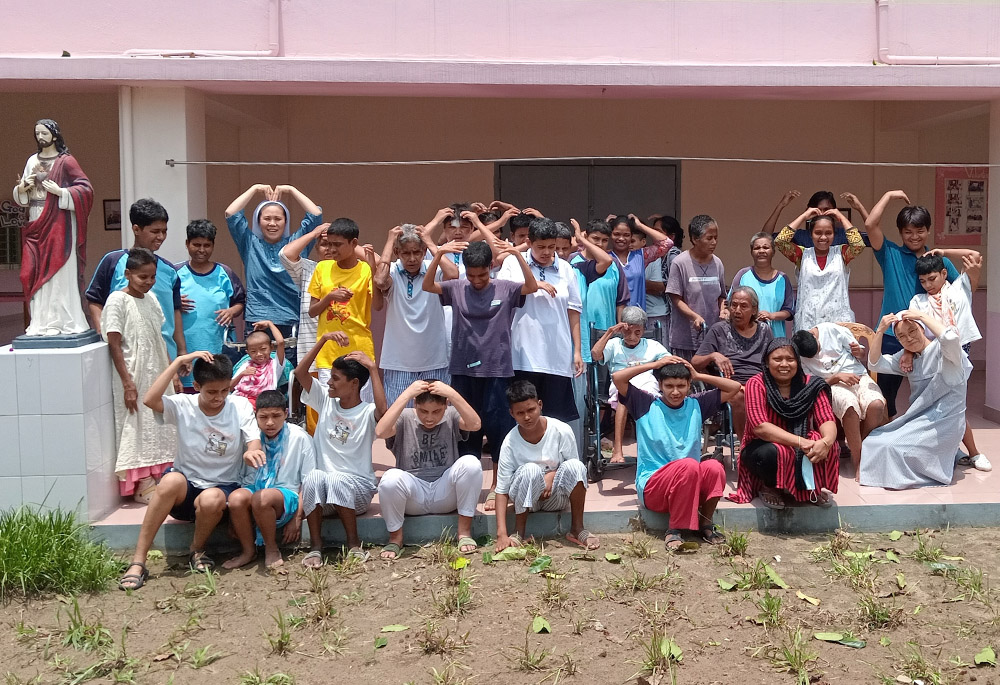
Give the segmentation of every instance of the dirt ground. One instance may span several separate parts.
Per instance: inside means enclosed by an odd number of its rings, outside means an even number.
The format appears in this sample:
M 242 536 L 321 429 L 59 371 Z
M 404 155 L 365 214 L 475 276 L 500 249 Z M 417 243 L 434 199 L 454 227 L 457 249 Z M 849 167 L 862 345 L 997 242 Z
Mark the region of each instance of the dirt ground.
M 1000 593 L 988 587 L 1000 564 L 1000 546 L 996 529 L 939 531 L 826 536 L 778 537 L 749 533 L 747 550 L 734 558 L 706 545 L 684 554 L 667 554 L 661 540 L 644 535 L 602 535 L 603 548 L 590 559 L 580 558 L 579 549 L 560 540 L 544 541 L 524 559 L 486 564 L 478 551 L 462 571 L 451 568 L 454 551 L 444 544 L 407 548 L 403 558 L 390 564 L 373 558 L 362 566 L 341 562 L 333 550 L 324 571 L 303 572 L 300 552 L 287 558 L 287 573 L 268 572 L 261 566 L 218 573 L 213 582 L 202 574 L 189 574 L 177 558 L 150 562 L 152 577 L 142 590 L 81 597 L 75 625 L 72 601 L 60 596 L 0 606 L 0 670 L 7 682 L 270 683 L 651 683 L 880 683 L 899 682 L 1000 684 L 1000 668 L 972 664 L 987 645 L 1000 654 Z M 816 639 L 816 632 L 832 632 L 867 643 L 862 649 Z M 552 559 L 541 573 L 531 573 L 535 554 Z M 547 620 L 551 632 L 531 632 L 537 615 Z M 661 656 L 671 652 L 669 639 L 679 648 L 679 662 Z M 781 580 L 788 588 L 754 589 Z M 866 615 L 858 611 L 862 600 L 875 608 Z M 789 672 L 788 660 L 806 670 Z M 456 602 L 468 589 L 469 603 Z M 647 663 L 650 647 L 657 663 Z M 764 561 L 778 578 L 769 578 Z

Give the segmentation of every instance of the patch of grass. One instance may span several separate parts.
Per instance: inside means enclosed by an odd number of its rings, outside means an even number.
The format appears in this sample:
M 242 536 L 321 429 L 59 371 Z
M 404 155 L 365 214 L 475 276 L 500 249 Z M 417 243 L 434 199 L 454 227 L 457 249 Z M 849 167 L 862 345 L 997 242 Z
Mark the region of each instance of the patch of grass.
M 265 632 L 265 636 L 271 648 L 271 653 L 279 655 L 284 655 L 291 651 L 292 646 L 291 632 L 292 634 L 292 628 L 285 614 L 279 609 L 274 617 L 277 630 L 273 635 Z
M 220 652 L 211 652 L 212 645 L 208 644 L 201 648 L 194 651 L 191 656 L 189 662 L 193 669 L 199 669 L 217 661 L 225 655 Z
M 681 650 L 673 639 L 664 635 L 662 631 L 654 628 L 650 640 L 641 642 L 642 650 L 642 658 L 639 662 L 643 673 L 651 675 L 668 674 L 673 683 L 676 677 L 674 673 L 675 666 L 681 660 Z
M 341 556 L 334 562 L 328 566 L 332 572 L 338 575 L 348 577 L 357 575 L 366 572 L 365 564 L 361 559 L 355 556 L 348 554 L 346 550 L 342 550 Z
M 457 632 L 453 635 L 449 629 L 445 629 L 444 634 L 441 633 L 439 623 L 432 621 L 427 621 L 424 626 L 423 632 L 417 636 L 416 641 L 424 654 L 438 654 L 447 655 L 454 651 L 469 648 L 468 638 L 470 631 L 460 636 Z
M 440 672 L 435 668 L 431 668 L 430 674 L 433 685 L 466 685 L 470 680 L 459 676 L 459 671 L 472 671 L 469 667 L 458 662 L 452 661 Z
M 425 545 L 426 557 L 432 564 L 449 564 L 460 556 L 462 556 L 457 545 L 452 532 L 450 528 L 445 528 L 439 537 L 438 541 Z
M 907 642 L 907 653 L 897 667 L 908 677 L 912 680 L 921 680 L 930 685 L 942 685 L 946 682 L 939 668 L 934 666 L 924 657 L 918 644 L 914 642 Z
M 609 594 L 627 594 L 632 595 L 649 590 L 666 588 L 670 584 L 678 577 L 675 568 L 670 566 L 666 567 L 664 573 L 649 575 L 635 568 L 634 563 L 630 561 L 627 570 L 620 576 L 609 576 L 606 582 Z
M 846 579 L 855 591 L 873 594 L 878 575 L 874 559 L 868 556 L 859 555 L 839 558 L 835 557 L 831 559 L 832 567 L 829 572 L 839 577 Z
M 277 673 L 269 675 L 264 675 L 257 667 L 252 671 L 247 671 L 240 675 L 238 681 L 240 685 L 295 685 L 295 680 L 293 676 L 283 673 Z
M 852 542 L 852 536 L 846 529 L 840 528 L 828 536 L 827 542 L 811 551 L 810 556 L 813 561 L 820 562 L 835 558 L 842 558 L 845 552 L 850 550 Z
M 727 540 L 717 548 L 718 554 L 725 557 L 742 556 L 746 555 L 749 545 L 750 531 L 740 531 L 736 529 L 732 530 L 724 530 L 723 534 Z
M 917 561 L 926 562 L 932 562 L 939 561 L 945 552 L 941 547 L 932 544 L 929 534 L 922 537 L 918 529 L 915 534 L 917 543 L 917 547 L 910 556 Z
M 870 630 L 886 629 L 900 625 L 903 620 L 903 610 L 894 603 L 888 603 L 872 596 L 862 596 L 858 604 L 858 614 L 862 626 Z
M 540 597 L 541 601 L 551 606 L 562 607 L 568 601 L 569 595 L 565 588 L 565 578 L 545 576 L 545 588 L 540 591 Z
M 113 644 L 114 640 L 109 630 L 103 625 L 99 619 L 86 620 L 82 615 L 77 598 L 73 597 L 70 609 L 66 610 L 68 626 L 63 635 L 62 645 L 86 652 L 92 652 L 100 650 Z
M 775 627 L 784 623 L 784 619 L 781 614 L 782 604 L 782 597 L 777 595 L 772 595 L 769 591 L 765 590 L 764 594 L 753 601 L 759 610 L 758 619 L 761 625 L 765 627 Z
M 87 538 L 87 524 L 78 522 L 74 513 L 57 510 L 42 512 L 37 509 L 24 507 L 0 512 L 0 601 L 16 596 L 30 597 L 48 593 L 71 595 L 80 593 L 105 591 L 123 570 L 122 561 L 103 544 L 96 544 Z
M 787 640 L 780 646 L 772 659 L 772 663 L 781 670 L 794 674 L 797 685 L 809 685 L 810 681 L 809 668 L 811 663 L 818 658 L 818 653 L 811 651 L 808 646 L 808 640 L 804 638 L 800 629 L 797 629 L 793 632 L 789 631 Z
M 184 597 L 195 599 L 201 599 L 212 596 L 216 596 L 218 592 L 217 580 L 218 576 L 212 569 L 206 569 L 203 571 L 191 571 L 194 578 L 194 582 L 187 584 L 184 589 L 183 593 Z
M 540 646 L 536 651 L 530 648 L 529 642 L 530 628 L 525 637 L 524 647 L 509 648 L 510 654 L 504 653 L 504 656 L 514 663 L 517 670 L 527 672 L 538 671 L 542 670 L 542 664 L 553 652 Z
M 438 614 L 444 616 L 464 613 L 473 600 L 472 582 L 473 577 L 466 573 L 464 569 L 454 569 L 449 567 L 445 575 L 446 587 L 439 593 L 435 593 L 433 589 L 431 591 L 433 607 Z
M 323 633 L 322 641 L 324 652 L 341 655 L 345 652 L 345 647 L 350 635 L 349 629 L 345 625 L 341 625 L 335 628 L 330 628 Z
M 142 667 L 142 660 L 128 656 L 126 650 L 126 640 L 127 628 L 123 628 L 120 643 L 116 650 L 111 644 L 102 649 L 102 655 L 100 659 L 86 668 L 67 673 L 65 683 L 69 685 L 76 685 L 93 680 L 104 679 L 114 683 L 135 683 L 137 670 Z
M 652 557 L 657 551 L 654 546 L 659 542 L 643 532 L 635 532 L 628 536 L 622 546 L 622 553 L 626 556 L 633 557 L 639 559 L 646 559 Z
M 334 598 L 329 589 L 329 571 L 326 566 L 310 572 L 300 572 L 299 576 L 305 579 L 309 584 L 313 598 L 312 602 L 305 598 L 304 604 L 306 617 L 313 623 L 324 623 L 333 618 L 337 615 L 337 610 L 334 604 Z
M 765 560 L 757 559 L 752 562 L 744 561 L 741 564 L 736 561 L 732 562 L 732 567 L 735 577 L 736 588 L 740 590 L 767 590 L 772 587 L 773 582 L 767 572 Z

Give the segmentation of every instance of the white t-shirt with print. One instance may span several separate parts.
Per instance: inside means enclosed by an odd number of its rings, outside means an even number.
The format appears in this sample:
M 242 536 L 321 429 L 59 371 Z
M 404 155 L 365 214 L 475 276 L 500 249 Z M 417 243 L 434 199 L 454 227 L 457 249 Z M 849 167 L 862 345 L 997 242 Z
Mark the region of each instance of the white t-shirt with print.
M 202 489 L 239 482 L 247 443 L 261 438 L 253 408 L 247 399 L 236 396 L 228 396 L 222 410 L 214 416 L 208 416 L 200 409 L 198 401 L 199 395 L 179 394 L 162 396 L 163 412 L 154 414 L 159 422 L 177 426 L 177 455 L 174 461 L 174 469 L 180 472 L 195 486 Z
M 528 443 L 521 435 L 518 426 L 511 430 L 505 438 L 501 446 L 497 468 L 497 485 L 495 491 L 500 494 L 507 494 L 514 474 L 519 467 L 528 463 L 535 463 L 541 466 L 544 472 L 556 471 L 563 461 L 577 458 L 578 453 L 576 439 L 572 429 L 565 422 L 546 416 L 547 423 L 545 432 L 537 444 Z
M 525 256 L 537 282 L 548 282 L 555 287 L 557 293 L 555 297 L 541 289 L 526 297 L 524 306 L 517 310 L 512 323 L 511 344 L 512 363 L 514 370 L 542 373 L 566 377 L 574 377 L 573 357 L 574 351 L 568 311 L 582 312 L 582 302 L 575 270 L 568 262 L 556 257 L 550 266 L 540 267 L 534 263 L 529 249 Z M 504 260 L 497 278 L 523 284 L 524 277 L 518 260 L 511 255 Z
M 316 451 L 316 468 L 328 472 L 340 472 L 353 474 L 375 483 L 375 475 L 372 460 L 372 447 L 375 437 L 375 403 L 362 402 L 351 409 L 342 409 L 339 399 L 329 397 L 328 387 L 314 380 L 309 391 L 302 389 L 301 401 L 319 414 L 314 437 L 314 443 Z

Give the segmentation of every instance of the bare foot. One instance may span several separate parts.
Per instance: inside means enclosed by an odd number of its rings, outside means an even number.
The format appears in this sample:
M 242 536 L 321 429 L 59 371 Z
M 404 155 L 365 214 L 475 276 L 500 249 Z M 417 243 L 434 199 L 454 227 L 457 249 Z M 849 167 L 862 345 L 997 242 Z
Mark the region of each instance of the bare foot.
M 223 563 L 223 568 L 228 569 L 235 569 L 243 567 L 253 562 L 256 558 L 256 550 L 251 551 L 244 551 L 238 556 L 230 559 Z
M 283 566 L 284 562 L 280 550 L 276 548 L 273 551 L 265 550 L 265 565 L 269 568 L 274 569 Z
M 610 459 L 610 463 L 624 463 L 625 460 L 622 451 L 613 451 Z

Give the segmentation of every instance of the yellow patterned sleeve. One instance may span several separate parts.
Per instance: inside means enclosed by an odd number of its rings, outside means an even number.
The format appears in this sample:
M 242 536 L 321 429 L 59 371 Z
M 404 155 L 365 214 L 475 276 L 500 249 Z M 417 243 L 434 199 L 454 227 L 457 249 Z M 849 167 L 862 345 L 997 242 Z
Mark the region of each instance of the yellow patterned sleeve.
M 842 247 L 842 254 L 845 263 L 848 263 L 858 256 L 864 251 L 865 247 L 864 241 L 859 229 L 853 226 L 845 229 L 848 243 Z
M 793 229 L 786 225 L 778 234 L 774 243 L 774 248 L 792 262 L 798 267 L 801 260 L 802 248 L 792 242 L 795 232 Z

